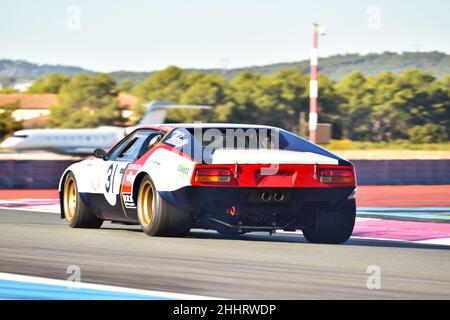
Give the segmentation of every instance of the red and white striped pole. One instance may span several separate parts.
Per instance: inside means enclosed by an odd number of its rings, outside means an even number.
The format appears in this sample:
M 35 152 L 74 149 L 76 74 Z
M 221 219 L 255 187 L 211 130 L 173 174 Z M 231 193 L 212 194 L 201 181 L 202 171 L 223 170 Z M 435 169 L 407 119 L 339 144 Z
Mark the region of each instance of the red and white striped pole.
M 309 139 L 312 143 L 316 143 L 317 139 L 318 112 L 318 38 L 319 32 L 325 34 L 324 28 L 318 25 L 319 24 L 314 24 L 313 29 L 313 46 L 311 50 L 311 68 L 310 91 L 310 102 L 309 125 Z

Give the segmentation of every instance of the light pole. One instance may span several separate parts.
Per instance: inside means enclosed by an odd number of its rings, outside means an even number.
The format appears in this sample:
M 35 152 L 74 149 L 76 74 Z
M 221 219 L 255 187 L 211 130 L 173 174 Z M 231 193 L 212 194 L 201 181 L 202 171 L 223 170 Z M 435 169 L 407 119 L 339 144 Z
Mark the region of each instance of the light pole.
M 313 46 L 311 50 L 311 69 L 310 92 L 310 102 L 309 125 L 309 139 L 312 143 L 316 143 L 317 139 L 318 110 L 318 35 L 326 35 L 326 28 L 314 22 L 313 29 Z

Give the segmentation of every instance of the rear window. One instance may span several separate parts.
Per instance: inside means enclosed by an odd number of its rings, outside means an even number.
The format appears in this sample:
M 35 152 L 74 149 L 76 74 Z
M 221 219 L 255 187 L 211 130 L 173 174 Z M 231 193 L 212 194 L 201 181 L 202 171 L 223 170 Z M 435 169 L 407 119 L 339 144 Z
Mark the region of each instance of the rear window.
M 243 150 L 259 150 L 263 149 L 295 151 L 300 152 L 311 152 L 321 154 L 330 157 L 337 158 L 334 154 L 300 137 L 281 129 L 273 128 L 263 128 L 178 128 L 171 132 L 165 139 L 163 143 L 175 148 L 201 163 L 207 163 L 215 151 L 219 149 Z
M 261 128 L 262 129 L 246 128 L 212 128 L 194 129 L 178 128 L 169 134 L 164 141 L 164 143 L 176 148 L 182 148 L 193 143 L 197 144 L 205 149 L 272 149 L 277 148 L 277 144 L 279 140 L 279 134 L 278 130 Z M 282 143 L 285 144 L 288 142 L 281 137 Z

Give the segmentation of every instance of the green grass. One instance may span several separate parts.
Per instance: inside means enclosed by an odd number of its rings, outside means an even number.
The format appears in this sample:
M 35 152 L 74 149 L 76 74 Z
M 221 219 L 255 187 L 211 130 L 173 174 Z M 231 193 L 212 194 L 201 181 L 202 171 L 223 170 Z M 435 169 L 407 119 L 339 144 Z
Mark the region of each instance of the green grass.
M 321 146 L 331 150 L 410 150 L 433 151 L 450 151 L 450 141 L 444 143 L 422 144 L 414 144 L 406 140 L 399 140 L 391 142 L 367 142 L 344 140 L 332 140 L 329 144 Z

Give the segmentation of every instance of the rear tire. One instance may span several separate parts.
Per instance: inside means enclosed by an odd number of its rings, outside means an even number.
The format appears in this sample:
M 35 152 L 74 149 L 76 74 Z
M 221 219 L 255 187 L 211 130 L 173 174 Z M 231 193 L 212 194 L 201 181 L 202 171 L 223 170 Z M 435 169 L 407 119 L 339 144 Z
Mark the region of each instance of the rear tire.
M 149 176 L 145 176 L 142 181 L 139 188 L 137 203 L 138 218 L 143 231 L 149 236 L 160 236 L 181 237 L 185 236 L 189 233 L 192 223 L 191 216 L 186 212 L 178 208 L 171 205 L 164 200 L 155 189 L 154 185 Z
M 303 229 L 304 236 L 310 243 L 329 244 L 340 244 L 346 242 L 352 236 L 356 218 L 356 205 L 355 200 L 350 200 L 343 206 L 325 210 L 321 210 L 311 215 L 311 227 Z
M 90 209 L 86 205 L 80 196 L 78 191 L 76 182 L 75 177 L 72 172 L 69 172 L 66 177 L 64 183 L 63 196 L 63 200 L 64 216 L 70 227 L 75 228 L 91 228 L 93 229 L 100 228 L 103 223 L 103 220 L 94 215 Z

